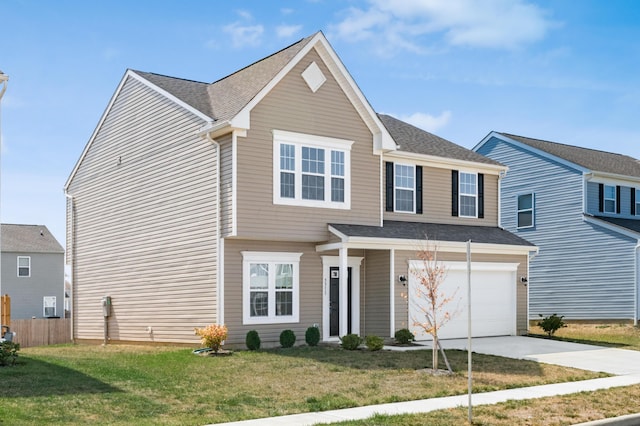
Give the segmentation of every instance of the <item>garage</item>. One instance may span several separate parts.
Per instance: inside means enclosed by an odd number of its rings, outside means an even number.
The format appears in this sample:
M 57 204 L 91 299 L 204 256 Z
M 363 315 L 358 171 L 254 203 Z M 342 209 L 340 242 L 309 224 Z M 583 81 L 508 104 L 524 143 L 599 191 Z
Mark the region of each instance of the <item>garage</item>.
M 472 337 L 516 335 L 516 279 L 517 263 L 503 263 L 471 262 Z M 438 330 L 439 339 L 467 338 L 468 333 L 467 262 L 443 262 L 448 271 L 439 291 L 450 297 L 455 294 L 454 299 L 444 307 L 444 311 L 455 313 L 452 319 Z M 431 336 L 419 327 L 413 325 L 415 321 L 424 322 L 422 308 L 426 303 L 424 297 L 419 297 L 419 279 L 410 271 L 408 296 L 409 308 L 409 328 L 415 335 L 417 340 L 430 340 Z M 424 263 L 419 260 L 410 261 L 409 271 L 424 269 Z

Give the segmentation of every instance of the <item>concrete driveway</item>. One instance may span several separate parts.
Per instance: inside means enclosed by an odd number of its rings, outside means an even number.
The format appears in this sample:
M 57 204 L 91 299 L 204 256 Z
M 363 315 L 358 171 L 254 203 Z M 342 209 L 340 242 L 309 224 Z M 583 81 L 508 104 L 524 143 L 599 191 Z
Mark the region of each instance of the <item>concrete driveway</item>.
M 537 338 L 520 336 L 506 336 L 502 337 L 472 338 L 472 352 L 540 362 L 617 375 L 640 374 L 640 351 L 626 350 Z M 467 339 L 453 339 L 440 341 L 444 349 L 467 349 Z

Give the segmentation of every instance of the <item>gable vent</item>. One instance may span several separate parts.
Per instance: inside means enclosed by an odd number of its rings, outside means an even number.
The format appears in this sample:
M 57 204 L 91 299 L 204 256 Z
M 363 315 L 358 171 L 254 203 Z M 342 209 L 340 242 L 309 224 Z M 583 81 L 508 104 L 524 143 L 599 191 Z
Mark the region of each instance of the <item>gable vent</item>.
M 305 70 L 302 74 L 303 78 L 311 90 L 314 93 L 323 85 L 326 80 L 325 76 L 320 69 L 318 65 L 313 61 Z

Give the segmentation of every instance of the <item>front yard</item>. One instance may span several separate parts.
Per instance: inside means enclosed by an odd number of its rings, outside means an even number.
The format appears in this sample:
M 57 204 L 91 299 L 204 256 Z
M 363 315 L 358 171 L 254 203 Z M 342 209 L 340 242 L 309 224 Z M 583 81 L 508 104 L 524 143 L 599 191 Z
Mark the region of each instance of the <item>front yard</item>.
M 229 357 L 210 358 L 193 355 L 189 349 L 159 347 L 66 345 L 53 347 L 28 348 L 21 351 L 20 364 L 0 369 L 0 424 L 137 424 L 196 425 L 426 398 L 465 393 L 467 389 L 466 368 L 466 352 L 447 351 L 456 375 L 449 377 L 434 377 L 418 370 L 430 366 L 431 351 L 391 352 L 346 351 L 333 347 L 278 349 L 255 352 L 241 351 Z M 474 355 L 474 392 L 479 392 L 557 382 L 587 379 L 602 376 L 595 373 L 490 356 Z

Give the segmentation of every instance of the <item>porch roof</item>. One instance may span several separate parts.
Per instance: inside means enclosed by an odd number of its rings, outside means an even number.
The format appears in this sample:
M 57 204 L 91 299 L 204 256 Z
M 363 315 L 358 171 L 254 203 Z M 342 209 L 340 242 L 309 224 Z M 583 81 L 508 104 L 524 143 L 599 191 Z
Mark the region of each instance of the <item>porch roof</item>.
M 618 227 L 624 228 L 629 231 L 633 232 L 637 234 L 636 238 L 640 237 L 640 220 L 634 219 L 628 219 L 615 217 L 597 216 L 593 216 L 594 218 L 607 223 L 612 224 Z
M 333 229 L 347 237 L 358 237 L 376 239 L 386 239 L 419 241 L 430 240 L 448 242 L 465 242 L 470 240 L 474 243 L 515 246 L 525 246 L 535 250 L 535 245 L 512 233 L 498 227 L 463 225 L 415 222 L 393 221 L 384 221 L 382 226 L 373 226 L 349 224 L 329 224 Z

